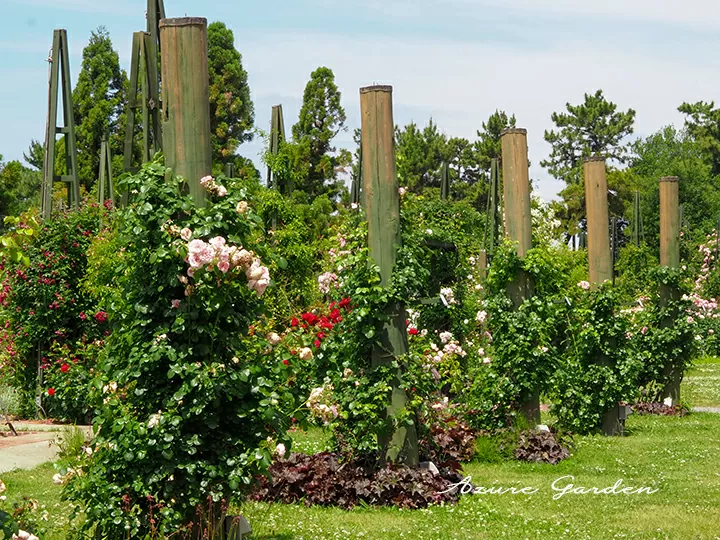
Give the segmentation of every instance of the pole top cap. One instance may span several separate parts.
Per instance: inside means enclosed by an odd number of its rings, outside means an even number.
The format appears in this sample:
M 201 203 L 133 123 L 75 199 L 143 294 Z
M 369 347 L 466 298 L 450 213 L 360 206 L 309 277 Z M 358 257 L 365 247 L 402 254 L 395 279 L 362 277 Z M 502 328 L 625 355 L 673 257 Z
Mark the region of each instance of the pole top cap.
M 583 160 L 584 163 L 599 162 L 605 162 L 606 160 L 605 156 L 596 155 L 595 156 L 591 156 L 587 157 Z
M 159 20 L 159 28 L 168 27 L 193 26 L 207 26 L 207 19 L 203 17 L 185 17 L 181 18 L 167 18 Z
M 663 176 L 665 177 L 660 177 L 659 181 L 662 182 L 678 182 L 679 178 L 676 176 Z
M 360 94 L 375 92 L 383 92 L 392 93 L 392 85 L 371 85 L 373 86 L 361 87 L 360 90 Z
M 502 130 L 500 134 L 501 137 L 505 135 L 512 134 L 528 135 L 527 134 L 527 129 L 523 128 L 507 128 L 503 130 Z

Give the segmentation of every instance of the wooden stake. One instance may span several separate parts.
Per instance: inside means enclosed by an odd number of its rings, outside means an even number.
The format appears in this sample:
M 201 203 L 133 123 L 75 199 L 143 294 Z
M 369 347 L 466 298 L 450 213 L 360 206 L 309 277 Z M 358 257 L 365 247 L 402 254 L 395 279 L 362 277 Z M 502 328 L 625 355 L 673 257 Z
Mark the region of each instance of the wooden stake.
M 361 119 L 362 126 L 363 188 L 368 228 L 368 243 L 371 256 L 379 267 L 383 285 L 390 284 L 396 260 L 396 246 L 401 244 L 399 187 L 397 178 L 391 86 L 373 86 L 360 89 Z M 380 339 L 381 344 L 373 350 L 372 360 L 373 366 L 387 365 L 397 356 L 405 354 L 408 349 L 405 321 L 406 313 L 404 305 L 398 304 L 388 306 L 386 314 L 390 321 L 384 325 Z M 411 466 L 417 466 L 419 461 L 416 429 L 414 425 L 398 428 L 391 437 L 381 436 L 380 443 L 383 450 L 382 460 L 393 462 L 402 462 Z M 406 406 L 407 398 L 398 378 L 394 380 L 387 412 L 388 416 L 394 415 Z
M 503 194 L 505 213 L 504 221 L 506 234 L 517 246 L 518 257 L 525 257 L 532 246 L 532 228 L 530 206 L 530 188 L 528 162 L 527 130 L 520 128 L 505 129 L 501 134 L 503 181 Z M 533 295 L 533 281 L 526 272 L 520 271 L 508 288 L 508 295 L 516 310 L 527 299 Z M 522 399 L 521 412 L 533 427 L 540 423 L 540 390 L 536 388 Z
M 679 186 L 678 177 L 663 177 L 659 179 L 660 202 L 660 265 L 671 268 L 678 268 L 680 264 L 680 245 L 681 215 L 679 201 Z M 669 382 L 663 390 L 663 400 L 671 400 L 673 406 L 680 401 L 680 386 L 683 376 L 682 370 L 672 369 L 669 365 L 664 371 L 664 376 L 668 378 Z M 675 288 L 667 286 L 661 286 L 660 290 L 661 300 L 663 304 L 671 300 L 679 299 L 679 291 Z M 672 327 L 678 314 L 675 312 L 661 323 L 662 327 Z
M 587 236 L 589 275 L 591 283 L 599 284 L 607 280 L 612 280 L 612 260 L 610 251 L 609 222 L 605 161 L 604 157 L 590 157 L 585 160 L 584 165 L 585 189 L 587 217 Z
M 200 183 L 201 178 L 211 174 L 212 168 L 210 129 L 209 84 L 207 46 L 207 19 L 188 17 L 173 19 L 161 19 L 160 24 L 160 37 L 162 53 L 162 85 L 164 149 L 167 166 L 171 168 L 174 174 L 182 176 L 188 182 L 190 194 L 198 207 L 205 206 L 205 190 Z

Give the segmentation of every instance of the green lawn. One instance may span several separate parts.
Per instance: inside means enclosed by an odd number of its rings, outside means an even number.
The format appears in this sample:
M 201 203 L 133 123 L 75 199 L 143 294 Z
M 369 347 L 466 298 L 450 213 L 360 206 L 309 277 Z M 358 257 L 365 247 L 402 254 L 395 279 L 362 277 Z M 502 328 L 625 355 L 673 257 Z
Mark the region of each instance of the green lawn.
M 436 507 L 419 511 L 360 508 L 350 511 L 327 508 L 309 508 L 299 505 L 243 504 L 241 510 L 254 528 L 253 538 L 305 539 L 344 538 L 382 539 L 387 538 L 431 539 L 498 538 L 597 538 L 720 539 L 720 414 L 696 413 L 684 418 L 630 416 L 627 425 L 628 436 L 620 438 L 579 437 L 571 458 L 555 466 L 514 462 L 492 464 L 474 463 L 466 465 L 465 472 L 477 486 L 532 487 L 539 491 L 531 495 L 467 495 L 455 506 Z M 46 465 L 30 471 L 19 471 L 2 475 L 9 499 L 26 494 L 38 499 L 49 513 L 47 539 L 65 539 L 69 504 L 60 501 L 60 488 L 52 483 L 53 467 Z M 697 364 L 689 374 L 684 385 L 685 398 L 694 406 L 720 406 L 720 363 L 716 360 Z M 617 495 L 567 494 L 554 501 L 552 482 L 566 475 L 572 475 L 576 486 L 606 488 L 621 480 L 624 486 L 647 487 L 658 490 L 652 494 Z M 309 433 L 295 432 L 295 451 L 316 452 L 325 447 L 326 435 L 318 429 Z M 561 488 L 571 481 L 565 479 L 557 483 Z
M 709 406 L 720 407 L 720 359 L 713 357 L 698 360 L 695 364 L 686 374 L 684 378 L 681 390 L 681 397 L 694 407 L 705 407 Z

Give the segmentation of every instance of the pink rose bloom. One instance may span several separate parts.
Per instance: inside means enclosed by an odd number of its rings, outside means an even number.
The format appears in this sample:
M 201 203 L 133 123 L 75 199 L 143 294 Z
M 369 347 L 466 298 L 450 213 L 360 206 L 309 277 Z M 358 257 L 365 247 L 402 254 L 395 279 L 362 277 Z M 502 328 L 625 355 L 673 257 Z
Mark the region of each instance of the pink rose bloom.
M 590 288 L 590 283 L 587 281 L 580 281 L 577 285 L 582 288 L 582 289 L 587 290 Z
M 220 185 L 218 186 L 217 187 L 217 195 L 221 197 L 223 197 L 227 195 L 227 190 L 224 186 Z
M 217 236 L 209 240 L 209 244 L 213 246 L 216 250 L 220 250 L 226 245 L 226 241 L 223 237 L 219 236 Z
M 271 345 L 277 345 L 281 340 L 280 336 L 277 333 L 273 332 L 266 337 Z
M 225 273 L 229 271 L 230 266 L 229 262 L 226 260 L 218 262 L 218 268 L 221 272 Z
M 189 228 L 185 227 L 180 231 L 180 235 L 183 240 L 189 242 L 192 238 L 192 232 Z
M 171 301 L 171 305 L 173 309 L 178 309 L 181 303 L 181 300 L 177 299 Z
M 286 453 L 286 448 L 284 444 L 281 443 L 276 446 L 276 451 L 277 455 L 281 458 L 285 458 L 284 457 Z
M 643 326 L 640 331 L 641 334 L 645 335 L 647 333 L 648 329 L 648 327 L 647 326 Z
M 206 176 L 200 179 L 200 181 L 201 185 L 206 186 L 213 180 L 213 177 L 211 176 Z
M 687 319 L 687 323 L 690 324 L 694 323 L 694 320 L 692 316 L 688 316 Z
M 195 270 L 196 272 L 195 268 L 191 267 L 192 268 L 188 268 L 187 273 L 188 276 L 192 278 L 193 276 L 194 278 Z M 183 283 L 186 284 L 187 284 L 187 280 Z

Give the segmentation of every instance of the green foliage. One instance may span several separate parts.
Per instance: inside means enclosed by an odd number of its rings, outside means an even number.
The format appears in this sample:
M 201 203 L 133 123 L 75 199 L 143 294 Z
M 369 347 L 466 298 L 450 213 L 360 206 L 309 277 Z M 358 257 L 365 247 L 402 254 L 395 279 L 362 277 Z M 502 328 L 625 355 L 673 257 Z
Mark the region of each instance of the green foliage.
M 96 183 L 100 164 L 100 149 L 103 136 L 109 132 L 111 152 L 116 156 L 123 154 L 124 144 L 124 111 L 126 103 L 128 83 L 125 71 L 120 69 L 118 53 L 113 49 L 109 34 L 105 27 L 101 26 L 91 32 L 90 42 L 83 51 L 83 59 L 77 82 L 72 94 L 78 155 L 79 181 L 88 190 Z M 116 175 L 121 171 L 115 170 Z
M 695 103 L 689 103 L 685 102 L 678 107 L 678 111 L 686 115 L 685 124 L 688 133 L 693 140 L 697 142 L 703 153 L 708 158 L 713 176 L 720 174 L 720 109 L 715 108 L 715 104 L 713 101 L 709 102 L 700 101 Z
M 85 530 L 95 529 L 106 538 L 161 536 L 188 531 L 193 522 L 202 528 L 197 512 L 214 512 L 224 499 L 242 497 L 255 477 L 269 466 L 275 437 L 290 444 L 284 433 L 295 410 L 294 398 L 287 385 L 290 369 L 271 355 L 267 340 L 248 330 L 265 311 L 253 285 L 261 295 L 259 275 L 265 273 L 257 256 L 270 257 L 264 246 L 262 220 L 254 211 L 255 201 L 250 190 L 239 180 L 226 179 L 227 196 L 209 196 L 207 208 L 195 208 L 189 196 L 183 195 L 183 179 L 166 177 L 166 168 L 155 161 L 143 167 L 138 174 L 121 179 L 121 187 L 136 192 L 132 204 L 118 214 L 118 229 L 124 254 L 115 272 L 123 301 L 115 304 L 111 321 L 116 331 L 111 334 L 91 395 L 98 409 L 94 424 L 99 431 L 92 444 L 92 457 L 68 480 L 67 495 L 86 516 Z M 222 267 L 222 261 L 206 262 L 209 246 L 216 246 L 213 257 L 234 245 L 233 267 Z M 240 250 L 243 245 L 254 248 L 254 253 Z
M 620 142 L 627 136 L 633 133 L 635 112 L 632 108 L 624 112 L 617 110 L 617 105 L 607 100 L 600 89 L 594 94 L 585 94 L 583 103 L 579 105 L 566 104 L 567 113 L 553 113 L 551 117 L 558 130 L 545 131 L 544 139 L 553 147 L 549 159 L 541 161 L 541 165 L 547 168 L 551 175 L 569 184 L 582 183 L 582 159 L 596 154 L 621 163 L 625 161 L 627 147 Z
M 235 49 L 233 32 L 223 22 L 213 22 L 208 27 L 208 56 L 212 154 L 213 163 L 220 164 L 231 162 L 239 145 L 253 139 L 254 110 L 247 79 L 247 73 L 243 67 L 241 54 Z
M 492 158 L 502 158 L 502 151 L 500 137 L 502 131 L 508 128 L 514 128 L 516 125 L 516 119 L 514 115 L 509 115 L 504 111 L 497 110 L 490 115 L 487 121 L 482 123 L 482 129 L 477 131 L 477 140 L 473 145 L 473 149 L 477 157 L 478 164 L 481 169 L 489 174 Z
M 338 133 L 347 129 L 345 125 L 346 117 L 345 111 L 341 104 L 341 94 L 337 87 L 332 70 L 326 67 L 319 67 L 311 75 L 305 89 L 298 122 L 292 127 L 293 139 L 299 146 L 298 150 L 308 168 L 307 177 L 296 178 L 295 188 L 305 192 L 311 197 L 326 193 L 333 198 L 338 196 L 342 190 L 342 182 L 336 180 L 338 169 L 347 166 L 351 161 L 349 151 L 343 150 L 336 154 L 336 150 L 332 145 L 332 141 Z
M 67 378 L 58 376 L 61 365 L 71 363 L 80 353 L 70 344 L 91 343 L 100 338 L 107 327 L 103 320 L 107 317 L 98 310 L 94 298 L 83 294 L 80 283 L 87 270 L 85 253 L 107 209 L 90 204 L 77 211 L 66 212 L 42 223 L 42 227 L 23 245 L 23 255 L 7 265 L 5 279 L 6 293 L 2 295 L 2 302 L 7 314 L 6 328 L 14 330 L 14 361 L 9 369 L 13 374 L 13 381 L 22 392 L 23 414 L 34 414 L 36 390 L 44 392 L 43 405 L 47 412 L 68 419 L 83 419 L 87 411 L 87 378 L 74 370 Z M 38 361 L 44 369 L 45 382 L 43 388 L 37 388 Z M 94 364 L 94 353 L 88 355 L 86 369 L 90 369 Z M 63 391 L 57 394 L 52 384 L 61 381 Z M 19 227 L 17 232 L 33 230 Z M 64 352 L 56 355 L 59 346 Z
M 692 314 L 692 303 L 689 297 L 690 283 L 685 270 L 665 267 L 656 267 L 649 274 L 652 286 L 644 303 L 632 310 L 635 326 L 634 345 L 638 353 L 645 356 L 641 372 L 638 377 L 639 385 L 647 388 L 654 385 L 662 391 L 670 384 L 675 372 L 682 374 L 689 368 L 696 352 L 695 333 L 696 322 Z M 655 401 L 660 400 L 665 395 L 654 395 Z
M 629 303 L 636 298 L 646 292 L 650 283 L 651 272 L 658 264 L 658 259 L 654 251 L 644 243 L 637 247 L 632 243 L 625 246 L 620 250 L 620 254 L 615 266 L 615 270 L 617 274 L 615 282 L 616 288 L 623 302 Z
M 591 290 L 586 291 L 579 287 L 569 295 L 570 308 L 566 312 L 567 329 L 565 335 L 565 348 L 559 368 L 553 375 L 551 395 L 553 400 L 552 410 L 562 427 L 576 433 L 593 433 L 602 427 L 604 414 L 621 401 L 631 401 L 638 395 L 638 376 L 646 357 L 635 353 L 629 339 L 630 321 L 619 314 L 618 295 L 608 282 Z
M 407 187 L 413 191 L 418 192 L 427 187 L 440 187 L 440 168 L 443 162 L 449 159 L 446 136 L 439 131 L 437 125 L 430 119 L 428 125 L 421 130 L 415 123 L 410 123 L 401 130 L 397 126 L 395 132 L 398 181 L 400 185 Z
M 0 220 L 5 217 L 18 215 L 39 204 L 40 194 L 40 188 L 42 180 L 40 172 L 31 170 L 24 166 L 18 161 L 13 161 L 6 163 L 2 163 L 2 156 L 0 156 Z M 0 221 L 0 231 L 4 229 Z

